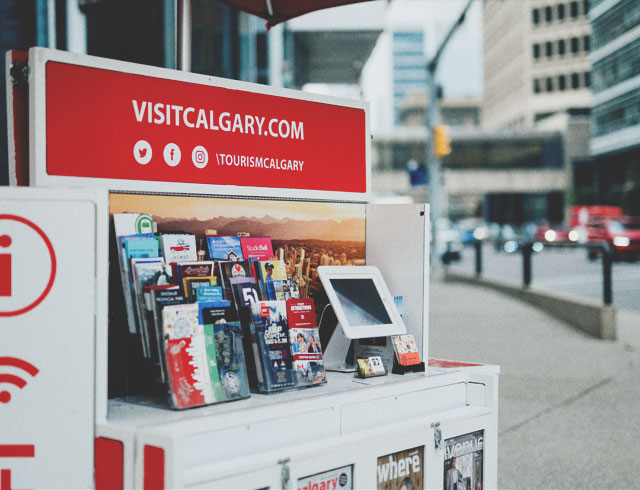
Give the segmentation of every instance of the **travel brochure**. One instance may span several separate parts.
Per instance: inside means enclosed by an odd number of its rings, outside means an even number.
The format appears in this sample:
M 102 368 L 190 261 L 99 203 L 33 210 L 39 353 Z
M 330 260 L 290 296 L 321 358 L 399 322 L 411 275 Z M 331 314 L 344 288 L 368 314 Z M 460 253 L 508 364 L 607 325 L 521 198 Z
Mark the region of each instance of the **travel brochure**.
M 269 236 L 249 237 L 207 235 L 203 248 L 193 233 L 131 233 L 142 219 L 145 224 L 143 230 L 157 230 L 152 215 L 113 214 L 119 230 L 128 234 L 117 237 L 121 275 L 129 331 L 139 336 L 144 357 L 150 360 L 157 370 L 157 377 L 167 388 L 169 405 L 176 410 L 245 398 L 252 392 L 267 393 L 327 383 L 314 303 L 310 297 L 300 298 L 301 289 L 297 277 L 288 274 L 285 261 L 273 255 L 273 247 Z

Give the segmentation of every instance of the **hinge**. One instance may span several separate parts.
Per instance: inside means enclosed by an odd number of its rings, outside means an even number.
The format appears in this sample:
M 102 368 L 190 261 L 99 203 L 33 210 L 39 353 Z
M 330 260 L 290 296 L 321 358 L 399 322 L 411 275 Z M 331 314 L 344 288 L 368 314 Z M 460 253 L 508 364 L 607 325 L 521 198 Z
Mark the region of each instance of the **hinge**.
M 12 84 L 18 86 L 27 85 L 28 81 L 29 69 L 27 61 L 12 61 L 10 68 L 10 79 Z
M 290 459 L 289 458 L 278 461 L 281 466 L 281 484 L 280 488 L 284 490 L 289 490 L 290 486 L 290 470 L 289 465 Z
M 442 432 L 441 431 L 439 422 L 438 422 L 430 424 L 432 429 L 433 429 L 434 433 L 434 444 L 436 449 L 441 449 L 443 446 Z

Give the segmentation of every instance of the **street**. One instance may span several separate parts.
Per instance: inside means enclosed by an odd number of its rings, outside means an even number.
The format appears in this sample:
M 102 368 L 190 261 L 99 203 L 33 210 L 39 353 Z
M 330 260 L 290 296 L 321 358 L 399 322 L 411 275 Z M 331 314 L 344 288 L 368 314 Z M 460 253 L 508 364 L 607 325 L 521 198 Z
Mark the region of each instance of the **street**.
M 546 247 L 542 252 L 532 254 L 532 287 L 551 292 L 603 301 L 603 283 L 602 262 L 600 258 L 594 261 L 587 260 L 586 249 L 560 248 Z M 618 262 L 613 263 L 612 272 L 613 304 L 622 309 L 640 311 L 640 262 Z M 522 284 L 523 270 L 523 261 L 521 252 L 508 254 L 502 251 L 496 251 L 494 245 L 486 244 L 482 248 L 483 264 L 483 276 L 490 279 L 495 279 L 516 284 Z M 471 274 L 475 274 L 475 249 L 467 246 L 463 252 L 461 261 L 450 265 L 452 271 Z

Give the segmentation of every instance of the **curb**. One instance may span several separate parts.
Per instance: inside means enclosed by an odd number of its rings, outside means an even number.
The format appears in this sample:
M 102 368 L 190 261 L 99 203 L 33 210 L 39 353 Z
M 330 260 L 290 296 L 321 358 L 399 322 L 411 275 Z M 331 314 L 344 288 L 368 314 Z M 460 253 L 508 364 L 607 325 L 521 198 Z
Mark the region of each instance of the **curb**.
M 607 340 L 617 340 L 617 329 L 616 318 L 617 310 L 614 305 L 604 305 L 595 301 L 548 293 L 496 280 L 479 277 L 447 271 L 443 275 L 444 282 L 464 283 L 489 288 L 533 305 L 545 311 L 555 317 L 596 338 Z

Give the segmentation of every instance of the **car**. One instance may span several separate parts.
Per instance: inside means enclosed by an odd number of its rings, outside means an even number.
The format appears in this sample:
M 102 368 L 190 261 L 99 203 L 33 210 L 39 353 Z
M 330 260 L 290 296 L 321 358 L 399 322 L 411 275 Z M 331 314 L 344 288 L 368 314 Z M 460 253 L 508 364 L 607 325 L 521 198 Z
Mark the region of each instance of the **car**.
M 561 225 L 550 225 L 545 223 L 537 226 L 533 234 L 533 240 L 539 241 L 543 243 L 563 243 L 565 244 L 578 242 L 580 235 L 578 231 L 573 228 L 568 228 Z
M 606 243 L 610 246 L 615 260 L 637 260 L 640 256 L 640 219 L 634 217 L 622 216 L 613 218 L 604 218 L 593 220 L 586 225 L 587 230 L 588 242 L 593 244 Z M 594 261 L 601 254 L 601 250 L 597 248 L 591 248 L 587 256 Z

